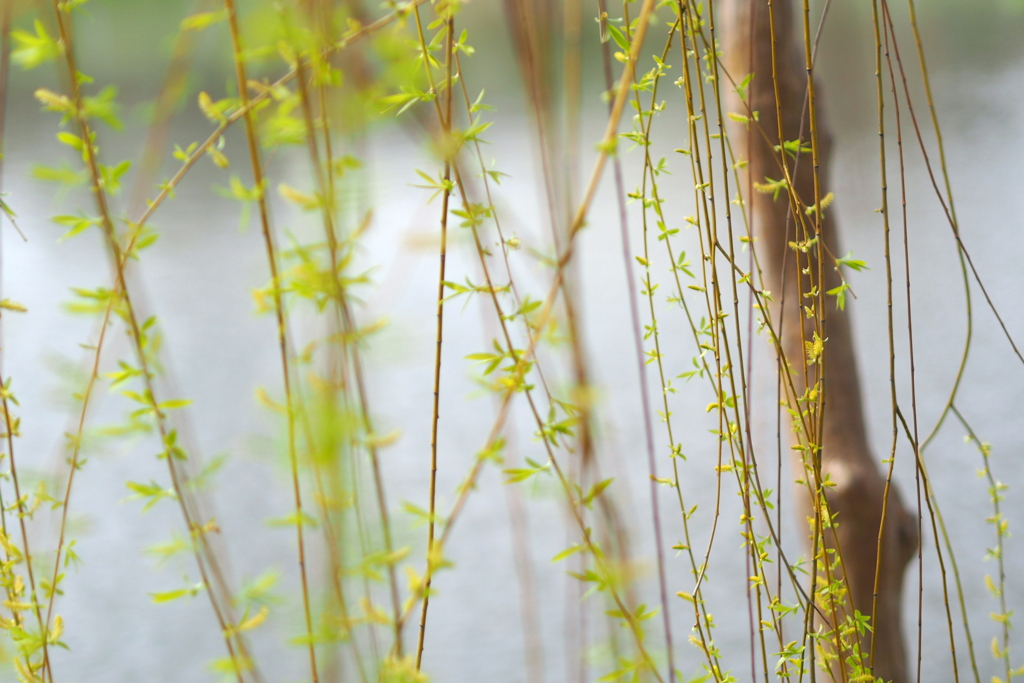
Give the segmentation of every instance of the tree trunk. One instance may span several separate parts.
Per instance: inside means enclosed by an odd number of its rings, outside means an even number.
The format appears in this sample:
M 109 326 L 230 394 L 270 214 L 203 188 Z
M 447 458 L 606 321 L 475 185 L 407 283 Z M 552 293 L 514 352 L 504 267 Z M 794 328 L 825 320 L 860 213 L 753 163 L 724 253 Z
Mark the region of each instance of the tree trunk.
M 779 143 L 779 110 L 783 138 L 810 147 L 806 65 L 802 32 L 794 30 L 791 0 L 722 0 L 717 14 L 725 34 L 724 53 L 726 68 L 736 83 L 753 72 L 744 103 L 723 78 L 732 112 L 757 111 L 759 122 L 733 131 L 732 140 L 738 156 L 749 161 L 748 170 L 755 182 L 786 177 L 780 164 L 785 163 L 802 206 L 815 206 L 812 153 L 784 157 L 774 150 Z M 837 537 L 851 594 L 841 618 L 855 609 L 866 616 L 872 613 L 879 531 L 886 483 L 868 444 L 849 317 L 827 297 L 823 360 L 811 368 L 807 381 L 813 386 L 822 367 L 824 408 L 821 437 L 821 477 L 827 474 L 836 485 L 827 495 L 829 507 L 838 522 Z M 795 251 L 788 244 L 804 239 L 784 190 L 775 201 L 772 194 L 756 193 L 747 198 L 755 228 L 757 254 L 764 272 L 765 284 L 778 304 L 772 314 L 798 392 L 804 391 L 805 340 L 812 340 L 816 321 L 805 316 L 801 306 L 813 301 L 801 294 L 809 288 L 806 274 L 800 287 Z M 903 574 L 918 544 L 915 519 L 904 509 L 894 486 L 890 488 L 881 546 L 882 556 L 878 585 L 877 612 L 870 621 L 874 631 L 874 673 L 885 681 L 907 682 L 906 653 L 900 625 Z M 823 113 L 821 91 L 815 84 L 815 101 L 820 197 L 832 189 L 829 177 L 831 140 Z M 840 256 L 834 209 L 820 220 L 820 238 L 831 254 Z M 824 283 L 817 283 L 825 292 L 842 284 L 831 258 L 823 267 Z M 794 469 L 801 480 L 809 478 L 811 454 L 795 451 Z M 803 485 L 794 488 L 801 513 L 813 518 L 812 497 Z M 812 274 L 818 273 L 815 248 L 800 256 Z M 776 72 L 774 82 L 770 14 L 774 16 Z M 872 635 L 868 633 L 861 644 L 867 664 Z M 826 544 L 834 545 L 832 532 L 826 532 Z M 805 219 L 813 229 L 814 218 Z

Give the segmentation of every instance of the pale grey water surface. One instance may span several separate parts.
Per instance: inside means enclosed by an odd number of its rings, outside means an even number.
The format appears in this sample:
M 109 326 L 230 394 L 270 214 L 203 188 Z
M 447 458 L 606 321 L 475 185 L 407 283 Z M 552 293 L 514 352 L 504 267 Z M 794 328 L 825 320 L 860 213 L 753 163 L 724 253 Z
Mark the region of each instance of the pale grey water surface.
M 292 534 L 264 522 L 287 514 L 292 503 L 279 453 L 280 429 L 254 401 L 255 386 L 279 392 L 280 380 L 273 320 L 255 316 L 250 291 L 267 280 L 262 242 L 254 227 L 240 232 L 237 205 L 208 191 L 228 178 L 207 164 L 198 168 L 153 221 L 162 234 L 135 276 L 165 333 L 166 359 L 181 395 L 195 400 L 188 411 L 198 452 L 230 455 L 213 493 L 233 576 L 244 580 L 276 567 L 284 577 L 278 588 L 294 606 L 298 590 Z M 148 595 L 197 580 L 189 562 L 157 567 L 142 551 L 181 527 L 176 507 L 162 504 L 142 515 L 139 503 L 125 503 L 125 481 L 164 481 L 165 469 L 149 439 L 93 455 L 76 482 L 72 506 L 81 569 L 69 574 L 60 604 L 72 652 L 54 655 L 58 681 L 211 681 L 207 666 L 223 649 L 207 602 L 201 597 L 155 606 Z M 403 499 L 425 506 L 429 448 L 438 206 L 428 206 L 413 169 L 437 166 L 407 134 L 393 128 L 374 137 L 368 148 L 367 202 L 376 212 L 359 259 L 373 277 L 360 318 L 390 320 L 367 352 L 371 402 L 383 430 L 400 429 L 403 437 L 382 456 L 398 542 L 423 548 L 425 531 L 399 509 Z M 58 367 L 82 363 L 80 344 L 91 338 L 94 322 L 62 313 L 71 286 L 92 287 L 110 282 L 105 258 L 96 233 L 59 244 L 49 217 L 86 204 L 82 195 L 54 200 L 51 187 L 28 179 L 31 163 L 63 154 L 53 142 L 54 117 L 36 115 L 26 92 L 12 117 L 4 186 L 30 240 L 25 244 L 4 228 L 3 294 L 28 306 L 29 314 L 4 316 L 4 369 L 14 380 L 24 419 L 17 452 L 26 474 L 54 472 L 69 417 Z M 935 77 L 964 239 L 1011 333 L 1024 340 L 1022 290 L 1024 147 L 1024 61 L 1008 61 L 993 69 L 938 69 Z M 519 601 L 508 512 L 497 469 L 488 468 L 456 529 L 449 552 L 457 567 L 436 577 L 424 665 L 435 681 L 524 681 Z M 647 473 L 613 187 L 607 173 L 577 252 L 586 347 L 599 391 L 600 448 L 635 533 L 635 553 L 646 560 L 644 594 L 655 602 Z M 891 438 L 883 248 L 871 90 L 866 104 L 838 91 L 831 104 L 837 137 L 834 182 L 843 243 L 872 269 L 852 276 L 854 327 L 872 442 L 879 459 L 887 454 Z M 964 335 L 963 295 L 952 239 L 921 162 L 907 141 L 919 422 L 931 427 L 952 385 Z M 986 615 L 999 609 L 982 581 L 996 566 L 982 558 L 994 540 L 985 481 L 975 475 L 981 459 L 950 421 L 927 453 L 934 485 L 956 548 L 983 680 L 1001 672 L 988 650 L 997 625 Z M 1023 519 L 1024 371 L 974 288 L 977 321 L 972 355 L 958 403 L 981 437 L 992 443 L 994 475 L 1011 486 L 1003 507 L 1012 532 Z M 458 302 L 447 308 L 439 473 L 440 509 L 445 510 L 493 422 L 493 402 L 477 387 L 465 355 L 487 348 L 495 327 L 486 307 Z M 554 496 L 542 489 L 526 500 L 548 681 L 567 680 L 565 607 L 576 589 L 549 559 L 573 540 Z M 738 532 L 739 501 L 728 482 L 706 598 L 720 626 L 717 640 L 740 680 L 749 679 L 745 565 Z M 497 200 L 507 230 L 540 247 L 548 231 L 535 184 L 527 120 L 499 119 L 488 154 L 506 174 Z M 695 420 L 711 398 L 696 381 L 673 397 L 678 432 L 689 460 L 682 468 L 684 494 L 700 507 L 692 522 L 699 548 L 706 544 L 715 494 L 711 423 Z M 923 681 L 952 681 L 934 540 L 926 532 L 923 595 Z M 280 609 L 252 638 L 267 681 L 303 681 L 304 652 L 284 643 L 301 630 L 299 612 Z M 770 471 L 775 467 L 774 378 L 766 341 L 755 341 L 755 437 Z M 689 365 L 693 341 L 677 312 L 660 301 L 662 340 L 676 374 Z M 692 613 L 679 601 L 672 605 L 678 666 L 696 674 L 701 657 L 686 641 Z M 1007 540 L 1007 598 L 1012 610 L 1024 601 L 1024 546 L 1013 536 Z M 691 211 L 688 169 L 671 159 L 669 216 L 677 222 Z M 478 278 L 469 245 L 456 231 L 448 279 Z M 543 457 L 524 413 L 514 412 L 516 456 Z M 549 274 L 521 251 L 514 260 L 522 284 L 538 292 Z M 668 545 L 681 537 L 678 511 L 666 489 L 659 501 Z M 907 571 L 906 633 L 917 632 L 917 562 Z M 670 591 L 691 589 L 688 563 L 668 551 Z M 902 445 L 897 475 L 905 500 L 913 505 L 914 473 Z M 111 395 L 91 419 L 95 425 L 118 420 L 124 406 Z M 668 150 L 681 145 L 681 121 L 662 121 L 660 136 Z M 278 202 L 274 216 L 280 225 L 298 227 L 302 219 Z M 637 154 L 623 156 L 628 188 L 639 178 Z M 183 143 L 205 134 L 194 120 L 173 136 Z M 303 159 L 298 155 L 274 160 L 301 179 Z M 795 521 L 785 518 L 788 550 L 799 554 Z M 130 354 L 126 337 L 116 334 L 108 358 Z M 583 132 L 586 150 L 598 136 L 600 122 L 591 120 Z M 678 247 L 699 254 L 692 232 L 681 232 Z M 113 159 L 138 149 L 122 141 L 107 151 Z M 907 316 L 901 291 L 894 306 L 898 321 Z M 901 378 L 906 376 L 906 347 L 897 350 Z M 890 203 L 897 203 L 898 181 L 890 175 Z M 48 548 L 53 531 L 35 529 Z M 1024 651 L 1019 628 L 1012 646 Z M 960 642 L 961 675 L 968 671 Z

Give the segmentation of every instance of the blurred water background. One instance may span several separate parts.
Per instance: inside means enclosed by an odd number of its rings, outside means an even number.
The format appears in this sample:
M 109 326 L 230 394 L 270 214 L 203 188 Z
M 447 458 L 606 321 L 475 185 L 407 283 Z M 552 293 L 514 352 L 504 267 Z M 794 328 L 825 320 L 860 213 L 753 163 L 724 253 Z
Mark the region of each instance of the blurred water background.
M 242 581 L 276 568 L 291 606 L 298 591 L 292 532 L 265 524 L 291 510 L 279 425 L 253 398 L 256 386 L 280 392 L 280 376 L 273 320 L 255 314 L 250 290 L 267 284 L 265 257 L 257 226 L 239 229 L 239 206 L 209 189 L 227 185 L 228 174 L 202 162 L 152 221 L 162 236 L 134 274 L 148 311 L 158 315 L 165 338 L 166 366 L 185 397 L 197 452 L 229 456 L 212 492 L 233 575 Z M 74 489 L 72 516 L 82 567 L 69 575 L 60 603 L 72 652 L 54 655 L 59 681 L 205 681 L 223 646 L 204 598 L 154 605 L 148 594 L 178 587 L 191 565 L 183 560 L 158 566 L 143 550 L 181 528 L 177 508 L 164 504 L 144 513 L 128 497 L 125 481 L 161 481 L 166 473 L 149 440 L 93 451 Z M 3 229 L 3 294 L 28 306 L 29 314 L 4 317 L 3 371 L 13 377 L 23 419 L 18 455 L 28 477 L 57 473 L 70 416 L 67 377 L 83 364 L 82 344 L 93 338 L 95 321 L 63 312 L 70 288 L 108 285 L 111 279 L 98 233 L 59 243 L 51 215 L 72 213 L 89 198 L 31 179 L 33 166 L 71 158 L 54 138 L 58 117 L 40 114 L 31 91 L 56 79 L 44 69 L 12 75 L 3 187 L 29 241 Z M 919 9 L 965 242 L 1014 338 L 1024 339 L 1024 308 L 1020 307 L 1024 162 L 1024 4 L 922 0 Z M 426 506 L 429 449 L 438 207 L 427 203 L 414 170 L 439 167 L 412 130 L 397 125 L 375 129 L 366 144 L 358 198 L 375 211 L 359 257 L 374 283 L 362 291 L 361 320 L 388 319 L 368 349 L 368 382 L 380 430 L 400 429 L 402 438 L 384 453 L 387 488 L 399 543 L 424 548 L 426 531 L 400 510 L 402 500 Z M 881 460 L 891 439 L 883 245 L 881 229 L 870 8 L 837 0 L 823 35 L 819 72 L 836 141 L 834 180 L 842 242 L 872 269 L 852 276 L 854 328 L 872 442 Z M 457 567 L 436 577 L 424 665 L 435 681 L 524 681 L 523 635 L 507 498 L 497 469 L 489 469 L 458 525 L 449 552 Z M 635 534 L 635 553 L 648 562 L 643 592 L 655 596 L 647 473 L 613 185 L 607 172 L 577 254 L 584 337 L 598 391 L 599 449 Z M 953 383 L 964 337 L 963 296 L 953 240 L 909 131 L 905 129 L 919 413 L 923 428 L 932 426 Z M 505 174 L 496 201 L 508 231 L 542 250 L 549 242 L 528 117 L 498 2 L 475 0 L 465 9 L 475 56 L 466 78 L 498 107 L 485 152 Z M 117 136 L 102 132 L 107 160 L 138 157 L 147 103 L 155 95 L 169 47 L 163 35 L 191 10 L 182 1 L 93 1 L 79 31 L 85 72 L 120 86 L 129 129 Z M 982 461 L 959 425 L 949 421 L 926 456 L 956 549 L 984 681 L 1001 670 L 987 648 L 998 627 L 987 615 L 999 609 L 982 580 L 996 568 L 982 557 L 994 541 L 986 483 L 975 474 Z M 959 403 L 981 437 L 992 443 L 993 473 L 1010 487 L 1003 509 L 1012 530 L 1023 517 L 1024 372 L 975 289 L 975 342 Z M 495 409 L 464 356 L 488 348 L 495 326 L 484 301 L 448 306 L 441 414 L 439 489 L 444 510 L 489 431 Z M 576 586 L 550 558 L 574 540 L 552 487 L 524 490 L 547 681 L 569 680 L 567 602 L 578 599 Z M 742 681 L 748 678 L 747 572 L 738 532 L 739 500 L 728 486 L 706 599 L 720 626 L 717 640 Z M 696 420 L 710 399 L 706 387 L 694 381 L 673 398 L 687 458 L 682 475 L 685 496 L 700 506 L 692 524 L 702 548 L 710 527 L 715 490 L 713 425 Z M 952 681 L 934 539 L 926 533 L 923 590 L 923 681 Z M 301 681 L 305 653 L 285 641 L 301 632 L 301 613 L 291 607 L 276 610 L 252 639 L 261 667 L 270 681 Z M 774 369 L 766 341 L 754 340 L 755 436 L 770 472 L 775 464 Z M 662 300 L 661 338 L 671 367 L 682 373 L 692 357 L 692 338 L 678 313 Z M 225 69 L 223 40 L 203 44 L 190 88 L 220 92 L 232 76 Z M 692 624 L 689 606 L 673 604 L 678 666 L 688 674 L 698 673 L 700 653 L 684 641 Z M 690 209 L 689 170 L 670 159 L 668 215 L 680 224 Z M 1010 537 L 1006 555 L 1010 608 L 1024 601 L 1024 546 Z M 685 117 L 677 105 L 655 122 L 655 139 L 666 150 L 683 145 Z M 471 244 L 456 234 L 448 267 L 450 280 L 479 279 Z M 206 137 L 210 127 L 190 105 L 177 118 L 171 138 L 182 145 Z M 543 457 L 524 413 L 514 412 L 511 457 Z M 514 256 L 517 276 L 535 291 L 545 291 L 549 272 L 523 252 Z M 272 160 L 277 180 L 306 174 L 302 152 L 279 152 Z M 908 571 L 905 616 L 908 635 L 917 631 L 917 562 Z M 905 501 L 915 504 L 913 469 L 902 444 L 896 471 Z M 693 587 L 687 562 L 669 552 L 670 591 Z M 585 104 L 597 106 L 599 61 L 585 52 Z M 670 545 L 681 536 L 678 511 L 668 493 L 659 501 Z M 580 128 L 586 169 L 603 123 L 595 113 Z M 310 221 L 274 198 L 277 225 L 300 231 Z M 93 414 L 95 425 L 119 420 L 125 405 L 113 394 Z M 627 189 L 640 181 L 639 155 L 623 154 Z M 114 337 L 108 362 L 131 351 L 126 336 Z M 916 74 L 909 32 L 901 35 L 904 64 Z M 800 554 L 795 520 L 785 519 L 789 551 Z M 698 255 L 695 235 L 682 232 L 679 247 Z M 632 206 L 633 248 L 640 246 L 636 206 Z M 901 293 L 894 306 L 899 325 L 907 316 Z M 227 147 L 243 158 L 237 129 Z M 901 377 L 906 378 L 906 348 L 897 351 Z

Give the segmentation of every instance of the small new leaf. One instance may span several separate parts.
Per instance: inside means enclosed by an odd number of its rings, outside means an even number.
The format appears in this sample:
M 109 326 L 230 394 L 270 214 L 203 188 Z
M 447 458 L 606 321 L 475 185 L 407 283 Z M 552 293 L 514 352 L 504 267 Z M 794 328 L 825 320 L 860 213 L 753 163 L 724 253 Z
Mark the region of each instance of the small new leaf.
M 11 58 L 25 69 L 32 69 L 57 58 L 62 54 L 61 45 L 49 35 L 41 21 L 37 19 L 34 23 L 35 34 L 22 30 L 11 31 L 10 35 L 15 44 L 11 52 Z

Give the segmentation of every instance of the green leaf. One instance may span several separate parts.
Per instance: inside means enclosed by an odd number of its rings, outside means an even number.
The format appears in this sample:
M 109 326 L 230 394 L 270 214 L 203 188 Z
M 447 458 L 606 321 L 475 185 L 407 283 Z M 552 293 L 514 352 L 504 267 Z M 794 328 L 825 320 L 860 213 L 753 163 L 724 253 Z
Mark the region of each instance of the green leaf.
M 263 195 L 263 190 L 266 183 L 265 178 L 262 184 L 251 188 L 246 187 L 237 176 L 232 176 L 230 180 L 230 195 L 237 200 L 244 202 L 258 202 Z
M 198 584 L 190 588 L 187 588 L 164 592 L 152 593 L 150 595 L 154 604 L 166 603 L 184 597 L 191 597 L 196 595 L 203 588 L 202 584 Z
M 83 172 L 75 170 L 66 164 L 59 168 L 38 165 L 33 168 L 32 175 L 35 179 L 50 182 L 57 182 L 63 185 L 73 186 L 81 184 L 86 181 L 86 176 Z
M 755 73 L 751 72 L 746 75 L 739 84 L 736 84 L 735 91 L 743 101 L 746 99 L 746 91 Z
M 554 563 L 564 559 L 578 552 L 585 550 L 585 547 L 580 545 L 573 545 L 557 554 L 552 558 L 551 562 Z
M 93 226 L 98 225 L 102 222 L 100 218 L 92 218 L 83 216 L 65 215 L 60 215 L 52 219 L 55 223 L 71 228 L 61 236 L 58 241 L 63 241 L 73 237 Z
M 609 22 L 606 26 L 612 38 L 619 47 L 619 48 L 628 53 L 631 47 L 629 42 L 625 37 L 619 28 L 610 23 Z
M 526 457 L 526 463 L 531 467 L 527 468 L 512 468 L 503 470 L 503 473 L 508 477 L 504 483 L 508 484 L 521 482 L 543 471 L 549 471 L 549 464 L 540 464 Z
M 106 87 L 94 96 L 82 97 L 82 112 L 85 117 L 99 119 L 115 130 L 121 130 L 122 124 L 117 114 L 118 106 L 116 102 L 118 91 L 116 87 L 111 85 Z
M 184 408 L 192 403 L 191 399 L 173 399 L 165 401 L 158 404 L 158 409 L 162 411 L 164 410 L 168 410 Z
M 189 545 L 181 536 L 176 536 L 170 541 L 159 543 L 150 546 L 145 549 L 145 553 L 154 557 L 160 562 L 165 561 L 177 554 L 181 553 L 189 549 Z
M 240 597 L 243 601 L 263 604 L 276 601 L 276 597 L 272 594 L 272 590 L 280 579 L 280 574 L 275 570 L 270 570 L 255 579 L 243 585 L 240 592 Z
M 131 167 L 131 160 L 125 160 L 112 167 L 104 165 L 99 166 L 101 173 L 104 188 L 111 194 L 117 194 L 121 188 L 121 178 Z
M 17 30 L 11 31 L 10 35 L 15 44 L 10 57 L 25 69 L 31 69 L 57 58 L 62 54 L 61 46 L 48 34 L 42 22 L 37 19 L 34 23 L 35 35 L 23 30 Z
M 858 272 L 869 269 L 864 261 L 855 259 L 853 257 L 852 251 L 849 251 L 846 256 L 837 260 L 838 265 L 846 266 Z
M 849 285 L 844 282 L 842 284 L 832 289 L 827 291 L 827 294 L 836 297 L 836 305 L 839 310 L 844 310 L 845 306 L 845 292 L 849 289 Z
M 182 31 L 202 31 L 210 26 L 228 19 L 226 10 L 219 10 L 194 14 L 182 20 L 180 27 Z
M 173 157 L 183 162 L 187 162 L 194 153 L 198 147 L 198 143 L 193 141 L 186 149 L 182 149 L 180 145 L 176 145 L 173 153 Z
M 83 151 L 84 145 L 80 137 L 69 132 L 61 131 L 56 134 L 57 139 L 63 144 L 71 147 L 77 151 Z
M 141 484 L 134 482 L 126 482 L 126 487 L 136 494 L 127 499 L 149 499 L 142 509 L 144 513 L 164 498 L 173 499 L 177 497 L 173 489 L 166 489 L 152 481 L 148 484 Z
M 587 495 L 583 498 L 582 503 L 589 506 L 591 502 L 601 495 L 604 490 L 613 483 L 614 479 L 612 478 L 608 478 L 593 485 Z
M 299 514 L 297 512 L 282 518 L 271 519 L 266 522 L 270 526 L 295 526 L 302 525 L 310 528 L 314 528 L 318 527 L 318 521 L 306 513 Z

